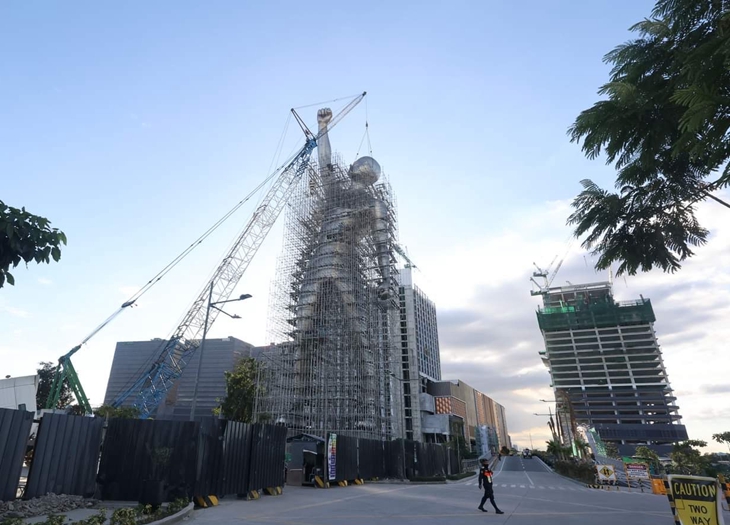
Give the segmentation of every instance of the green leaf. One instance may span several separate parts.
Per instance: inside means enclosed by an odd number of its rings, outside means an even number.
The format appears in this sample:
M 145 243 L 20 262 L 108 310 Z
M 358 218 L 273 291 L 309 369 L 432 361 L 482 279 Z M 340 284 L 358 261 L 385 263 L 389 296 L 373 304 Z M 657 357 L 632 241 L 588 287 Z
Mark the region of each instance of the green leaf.
M 54 246 L 51 251 L 52 256 L 55 262 L 59 261 L 61 257 L 61 253 L 59 248 L 55 246 Z
M 13 275 L 8 272 L 5 272 L 5 276 L 8 283 L 9 284 L 14 286 L 15 285 L 15 281 Z

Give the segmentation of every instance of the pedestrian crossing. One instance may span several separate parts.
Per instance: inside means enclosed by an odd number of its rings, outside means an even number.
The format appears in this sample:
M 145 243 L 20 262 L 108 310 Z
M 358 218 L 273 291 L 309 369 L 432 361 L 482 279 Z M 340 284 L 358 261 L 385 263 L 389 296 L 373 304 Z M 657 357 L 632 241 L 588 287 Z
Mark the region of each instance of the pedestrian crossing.
M 559 492 L 566 492 L 570 491 L 575 492 L 581 492 L 585 491 L 594 492 L 599 492 L 598 490 L 586 487 L 575 486 L 575 487 L 559 485 L 555 486 L 549 485 L 510 483 L 497 483 L 495 482 L 493 487 L 497 488 L 499 487 L 509 489 L 520 489 L 541 490 Z M 629 490 L 622 488 L 617 491 L 607 491 L 610 492 L 616 492 L 624 494 L 637 494 L 635 495 L 651 494 L 651 490 L 642 493 L 635 489 Z M 469 481 L 462 484 L 469 486 L 477 486 L 479 481 Z
M 591 489 L 579 487 L 568 487 L 560 485 L 556 486 L 548 485 L 542 485 L 522 484 L 516 483 L 512 484 L 508 483 L 498 483 L 494 482 L 494 488 L 500 487 L 505 488 L 517 489 L 517 488 L 521 489 L 563 491 L 586 491 Z M 478 485 L 478 481 L 470 481 L 465 483 L 467 486 L 474 486 Z

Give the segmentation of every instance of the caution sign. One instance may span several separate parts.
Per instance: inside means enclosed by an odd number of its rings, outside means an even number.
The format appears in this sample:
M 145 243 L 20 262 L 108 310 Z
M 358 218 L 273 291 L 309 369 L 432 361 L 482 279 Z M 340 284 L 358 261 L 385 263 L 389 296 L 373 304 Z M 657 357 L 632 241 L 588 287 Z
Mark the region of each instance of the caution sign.
M 596 465 L 599 481 L 609 481 L 616 482 L 616 473 L 613 465 Z
M 650 479 L 649 470 L 647 465 L 643 463 L 626 463 L 625 468 L 627 476 L 633 479 Z
M 720 501 L 720 491 L 718 481 L 712 478 L 691 476 L 672 475 L 668 477 L 668 489 L 667 493 L 674 516 L 675 522 L 680 525 L 724 525 Z

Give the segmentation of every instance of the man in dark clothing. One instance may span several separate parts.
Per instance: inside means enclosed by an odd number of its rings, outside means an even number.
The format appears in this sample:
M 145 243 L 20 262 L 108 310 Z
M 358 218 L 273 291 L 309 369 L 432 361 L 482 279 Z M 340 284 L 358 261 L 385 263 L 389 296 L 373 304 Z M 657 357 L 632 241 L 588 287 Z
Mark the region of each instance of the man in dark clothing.
M 484 494 L 478 509 L 484 512 L 488 512 L 484 507 L 485 502 L 489 499 L 497 514 L 504 514 L 497 506 L 494 499 L 493 484 L 493 473 L 489 468 L 487 459 L 483 458 L 481 461 L 481 466 L 479 472 L 479 486 L 480 490 L 484 485 Z

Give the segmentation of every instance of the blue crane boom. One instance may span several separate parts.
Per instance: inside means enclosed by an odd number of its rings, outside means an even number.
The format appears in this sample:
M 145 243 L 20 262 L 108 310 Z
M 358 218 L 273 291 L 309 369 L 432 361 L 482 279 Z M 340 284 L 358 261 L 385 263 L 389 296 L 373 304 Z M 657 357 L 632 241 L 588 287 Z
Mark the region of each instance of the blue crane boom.
M 148 370 L 114 400 L 113 407 L 120 407 L 129 397 L 136 396 L 134 406 L 139 410 L 141 419 L 150 417 L 169 391 L 199 347 L 199 339 L 204 330 L 209 330 L 220 311 L 211 308 L 205 327 L 208 302 L 218 302 L 227 300 L 238 283 L 289 199 L 298 181 L 308 167 L 311 154 L 323 134 L 327 132 L 359 103 L 366 96 L 365 91 L 349 103 L 333 118 L 327 130 L 315 136 L 305 126 L 294 110 L 292 111 L 305 132 L 306 141 L 303 147 L 283 166 L 279 175 L 266 194 L 242 232 L 197 297 L 170 339 L 165 343 L 159 356 Z

